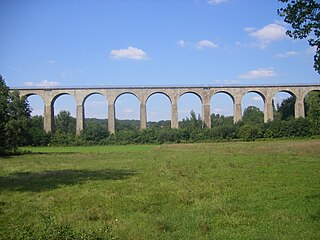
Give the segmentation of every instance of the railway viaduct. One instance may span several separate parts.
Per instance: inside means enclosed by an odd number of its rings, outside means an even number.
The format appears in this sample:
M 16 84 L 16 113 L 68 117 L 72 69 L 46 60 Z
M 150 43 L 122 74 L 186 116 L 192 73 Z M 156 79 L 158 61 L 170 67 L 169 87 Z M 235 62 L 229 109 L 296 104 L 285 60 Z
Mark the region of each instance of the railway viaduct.
M 46 132 L 52 132 L 54 129 L 54 102 L 60 95 L 67 94 L 73 96 L 76 102 L 76 129 L 78 134 L 84 129 L 84 102 L 91 94 L 101 94 L 107 99 L 108 105 L 108 129 L 110 133 L 115 133 L 115 103 L 118 97 L 124 94 L 129 93 L 135 95 L 138 99 L 140 103 L 140 128 L 145 129 L 147 125 L 146 103 L 149 97 L 157 93 L 165 94 L 169 99 L 171 103 L 171 128 L 178 128 L 178 100 L 181 95 L 188 93 L 194 93 L 200 98 L 202 105 L 202 117 L 204 126 L 211 128 L 210 109 L 210 100 L 212 96 L 218 93 L 224 93 L 228 95 L 232 98 L 233 104 L 234 124 L 242 119 L 242 106 L 241 108 L 242 97 L 247 93 L 254 92 L 260 95 L 264 102 L 264 122 L 273 121 L 273 97 L 279 92 L 287 92 L 296 98 L 295 107 L 295 118 L 305 117 L 304 99 L 307 94 L 312 91 L 320 91 L 320 84 L 306 85 L 293 85 L 261 86 L 194 86 L 190 87 L 186 86 L 172 86 L 168 87 L 162 86 L 112 87 L 62 87 L 58 88 L 54 87 L 36 88 L 12 88 L 19 91 L 21 96 L 26 96 L 37 95 L 41 97 L 44 103 L 44 128 Z

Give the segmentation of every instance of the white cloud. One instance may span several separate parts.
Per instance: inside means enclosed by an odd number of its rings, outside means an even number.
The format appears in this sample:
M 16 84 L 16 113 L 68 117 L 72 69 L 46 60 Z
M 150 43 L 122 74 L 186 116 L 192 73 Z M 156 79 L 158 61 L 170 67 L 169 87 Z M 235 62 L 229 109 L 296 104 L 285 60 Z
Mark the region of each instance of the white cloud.
M 227 2 L 227 0 L 208 0 L 208 3 L 212 5 L 216 5 L 224 2 Z
M 59 84 L 59 82 L 44 80 L 40 81 L 40 82 L 35 84 L 35 86 L 43 86 L 41 87 L 55 86 Z
M 51 81 L 45 80 L 43 80 L 37 83 L 31 82 L 24 82 L 25 85 L 28 86 L 46 87 L 51 87 L 56 86 L 60 83 L 58 82 Z
M 185 47 L 186 45 L 185 41 L 184 40 L 181 40 L 177 41 L 177 44 L 181 47 Z
M 278 75 L 272 68 L 257 68 L 259 69 L 249 71 L 249 72 L 239 75 L 239 78 L 244 79 L 254 79 L 263 78 L 274 77 Z
M 207 40 L 202 40 L 198 41 L 196 45 L 198 49 L 209 48 L 217 48 L 218 46 L 218 45 L 211 41 Z
M 275 23 L 272 23 L 267 25 L 262 28 L 257 30 L 250 33 L 250 36 L 258 40 L 259 42 L 259 44 L 255 44 L 261 48 L 266 48 L 270 42 L 286 39 L 287 37 L 286 32 L 286 28 L 280 25 Z M 247 29 L 248 32 L 248 28 L 245 29 L 246 30 Z
M 55 60 L 51 59 L 50 59 L 46 61 L 46 63 L 51 64 L 55 64 Z
M 132 113 L 134 111 L 131 109 L 125 109 L 121 112 L 126 113 Z
M 299 52 L 295 51 L 286 51 L 288 52 L 276 54 L 275 57 L 280 58 L 286 58 L 295 56 L 299 55 Z
M 245 31 L 250 33 L 255 31 L 257 29 L 254 27 L 247 27 L 243 29 L 245 30 Z
M 254 101 L 262 101 L 262 98 L 260 96 L 256 96 L 251 99 Z
M 127 49 L 112 50 L 110 53 L 112 59 L 124 59 L 141 60 L 145 60 L 149 59 L 146 53 L 141 49 L 129 46 Z
M 224 109 L 220 108 L 214 108 L 213 111 L 218 113 L 222 113 L 226 112 Z
M 24 82 L 24 85 L 29 86 L 33 86 L 35 84 L 32 82 Z
M 237 80 L 215 80 L 214 83 L 217 84 L 225 84 L 226 85 L 239 84 L 239 81 Z

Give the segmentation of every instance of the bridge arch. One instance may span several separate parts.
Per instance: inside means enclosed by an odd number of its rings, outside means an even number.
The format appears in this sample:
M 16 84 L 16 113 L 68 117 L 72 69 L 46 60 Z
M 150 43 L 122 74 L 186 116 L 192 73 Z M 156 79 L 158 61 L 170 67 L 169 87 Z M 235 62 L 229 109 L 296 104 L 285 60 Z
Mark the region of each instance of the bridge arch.
M 211 96 L 210 101 L 210 115 L 211 127 L 213 127 L 217 125 L 221 119 L 225 119 L 221 116 L 227 117 L 232 116 L 234 123 L 234 104 L 235 100 L 233 95 L 227 91 L 217 91 Z M 231 102 L 231 106 L 229 106 L 230 104 L 230 100 Z
M 76 97 L 75 95 L 68 92 L 62 92 L 55 95 L 54 96 L 51 101 L 52 115 L 53 119 L 52 120 L 52 131 L 56 130 L 58 126 L 57 125 L 58 123 L 54 121 L 54 116 L 58 116 L 58 115 L 61 111 L 65 111 L 70 112 L 70 114 L 72 118 L 73 121 L 73 118 L 75 122 L 72 121 L 72 126 L 70 130 L 75 132 L 76 134 L 76 123 L 77 119 L 76 106 Z M 56 110 L 61 110 L 59 111 Z
M 305 112 L 306 117 L 312 115 L 311 111 L 309 111 L 310 109 L 309 105 L 311 102 L 314 106 L 315 104 L 319 106 L 320 104 L 319 100 L 320 98 L 320 89 L 316 89 L 318 90 L 313 90 L 309 91 L 306 94 L 304 98 L 304 102 Z M 314 111 L 318 111 L 317 110 L 313 108 Z M 320 129 L 318 131 L 320 134 Z
M 201 118 L 203 118 L 202 104 L 203 102 L 202 96 L 198 92 L 192 91 L 187 91 L 180 94 L 179 93 L 178 100 L 178 119 L 181 120 L 183 119 L 181 118 L 187 117 L 189 116 L 191 111 L 193 111 L 197 114 L 196 115 L 200 114 Z M 192 99 L 197 99 L 200 101 L 198 105 L 197 101 L 193 101 Z
M 246 109 L 250 108 L 248 107 L 253 107 L 257 108 L 262 112 L 260 117 L 260 111 L 256 113 L 259 117 L 253 118 L 247 118 L 248 121 L 254 123 L 262 123 L 265 121 L 267 112 L 266 109 L 265 105 L 266 101 L 265 95 L 261 92 L 256 90 L 249 90 L 243 95 L 241 100 L 242 102 L 242 118 L 245 122 L 244 116 L 245 117 L 249 115 L 245 115 Z
M 171 126 L 172 112 L 172 101 L 170 97 L 166 92 L 158 91 L 157 92 L 153 92 L 147 96 L 146 101 L 146 123 L 149 122 L 154 121 L 158 116 L 158 121 L 160 120 L 164 120 L 163 124 L 166 124 L 166 121 L 169 120 L 169 127 Z M 157 103 L 154 102 L 154 98 L 162 99 L 161 104 L 158 100 Z M 162 112 L 162 119 L 159 119 L 160 115 L 159 110 L 163 111 Z M 160 126 L 164 127 L 167 125 L 162 125 Z M 159 105 L 162 104 L 161 106 Z
M 272 98 L 273 100 L 273 109 L 275 110 L 273 114 L 274 118 L 276 119 L 280 119 L 281 117 L 286 119 L 289 117 L 295 117 L 295 108 L 296 98 L 296 94 L 291 91 L 285 90 L 280 90 L 275 93 L 274 94 Z M 278 116 L 277 113 L 278 109 L 284 101 L 287 101 L 287 106 L 291 105 L 291 101 L 290 99 L 292 96 L 292 104 L 291 108 L 292 108 L 290 112 L 292 112 L 293 113 L 288 115 L 282 116 Z
M 119 120 L 124 120 L 128 119 L 133 120 L 137 120 L 138 123 L 136 127 L 133 128 L 139 128 L 140 124 L 140 118 L 139 114 L 140 106 L 140 100 L 139 95 L 135 94 L 134 92 L 126 91 L 119 94 L 115 97 L 114 104 L 115 127 L 116 130 L 120 130 L 121 125 L 118 124 L 120 123 L 116 121 Z M 122 98 L 126 99 L 127 97 L 127 101 L 124 102 L 119 100 L 123 99 Z M 124 126 L 126 128 L 130 126 Z
M 106 123 L 105 124 L 107 130 L 107 119 L 106 121 L 108 114 L 108 102 L 107 98 L 105 94 L 97 91 L 89 93 L 85 96 L 82 103 L 83 109 L 83 117 L 82 115 L 83 121 L 83 128 L 86 128 L 87 124 L 88 124 L 87 119 L 88 118 L 105 119 Z

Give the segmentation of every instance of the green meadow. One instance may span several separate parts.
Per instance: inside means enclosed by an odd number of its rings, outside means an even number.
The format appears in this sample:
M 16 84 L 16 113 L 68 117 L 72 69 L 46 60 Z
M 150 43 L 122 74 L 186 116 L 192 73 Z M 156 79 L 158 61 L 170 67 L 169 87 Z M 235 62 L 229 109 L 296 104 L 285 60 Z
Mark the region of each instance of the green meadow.
M 0 239 L 7 239 L 241 239 L 320 239 L 320 140 L 279 140 L 272 141 L 184 144 L 77 147 L 31 147 L 25 148 L 29 153 L 21 155 L 0 158 Z

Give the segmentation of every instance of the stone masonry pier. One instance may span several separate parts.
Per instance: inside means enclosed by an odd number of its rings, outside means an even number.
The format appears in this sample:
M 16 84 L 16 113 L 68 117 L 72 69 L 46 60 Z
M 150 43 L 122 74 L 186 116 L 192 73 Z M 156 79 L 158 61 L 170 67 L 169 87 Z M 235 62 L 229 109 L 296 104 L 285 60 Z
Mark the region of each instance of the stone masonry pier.
M 154 86 L 128 87 L 74 87 L 22 88 L 12 88 L 19 91 L 21 96 L 26 96 L 37 95 L 41 97 L 44 103 L 44 128 L 46 132 L 52 132 L 54 129 L 54 103 L 57 98 L 64 94 L 68 94 L 74 97 L 76 104 L 76 129 L 78 134 L 84 129 L 84 102 L 91 94 L 101 94 L 107 99 L 108 105 L 108 129 L 110 133 L 115 133 L 115 103 L 118 97 L 123 94 L 130 93 L 137 97 L 140 103 L 140 128 L 144 130 L 147 126 L 147 120 L 146 105 L 148 98 L 154 94 L 159 93 L 166 95 L 169 99 L 171 104 L 171 128 L 178 128 L 178 98 L 184 94 L 189 93 L 195 94 L 200 98 L 202 105 L 202 117 L 204 126 L 211 128 L 210 109 L 210 101 L 211 97 L 218 93 L 224 93 L 230 96 L 233 102 L 234 124 L 242 119 L 242 108 L 241 106 L 242 98 L 246 93 L 253 92 L 258 94 L 262 97 L 264 104 L 264 122 L 273 121 L 273 97 L 279 92 L 287 92 L 296 98 L 295 107 L 295 118 L 305 117 L 304 100 L 305 96 L 310 92 L 315 90 L 320 92 L 320 84 L 313 85 L 290 85 L 268 86 L 195 86 L 191 87 L 175 86 L 168 87 Z

